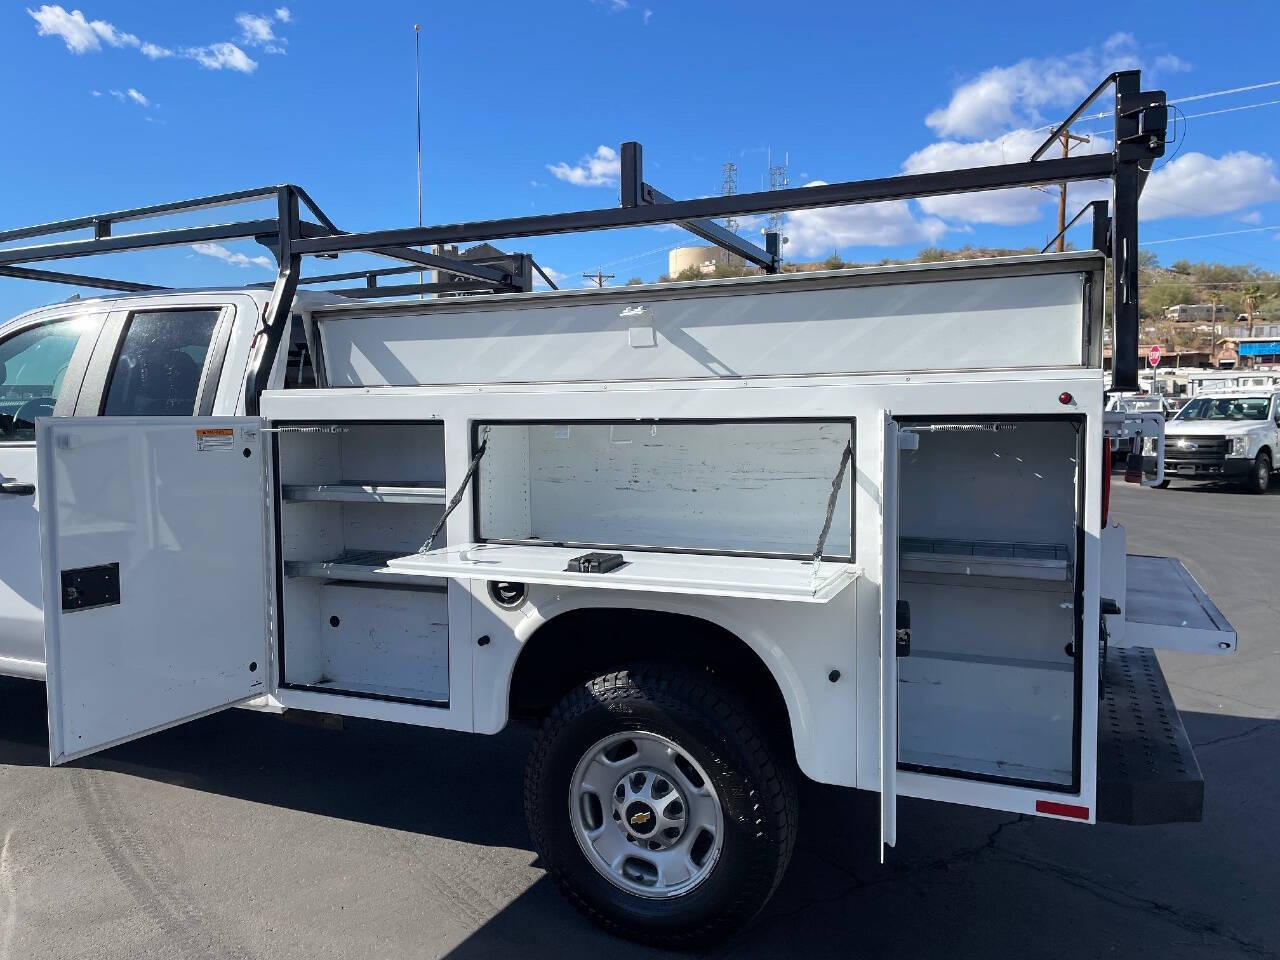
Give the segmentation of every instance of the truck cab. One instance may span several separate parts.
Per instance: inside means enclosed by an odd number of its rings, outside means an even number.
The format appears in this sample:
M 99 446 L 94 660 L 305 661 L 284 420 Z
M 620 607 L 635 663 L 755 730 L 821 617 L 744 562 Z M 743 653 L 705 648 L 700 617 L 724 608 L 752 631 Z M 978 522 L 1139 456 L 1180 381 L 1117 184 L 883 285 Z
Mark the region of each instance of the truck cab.
M 1266 493 L 1274 480 L 1280 443 L 1280 389 L 1239 387 L 1232 389 L 1205 391 L 1194 397 L 1167 423 L 1163 442 L 1164 460 L 1164 478 L 1158 486 L 1166 488 L 1172 479 L 1233 481 L 1258 494 Z M 1143 453 L 1151 460 L 1155 453 L 1156 437 L 1145 440 Z
M 36 452 L 36 419 L 49 416 L 112 417 L 161 417 L 231 415 L 244 412 L 244 390 L 254 336 L 269 290 L 224 290 L 167 291 L 145 296 L 105 297 L 71 301 L 34 310 L 0 324 L 0 522 L 5 548 L 0 554 L 0 674 L 43 680 L 45 673 Z M 270 383 L 282 387 L 314 382 L 297 315 L 288 352 L 282 350 Z M 333 297 L 303 293 L 295 303 L 295 312 Z

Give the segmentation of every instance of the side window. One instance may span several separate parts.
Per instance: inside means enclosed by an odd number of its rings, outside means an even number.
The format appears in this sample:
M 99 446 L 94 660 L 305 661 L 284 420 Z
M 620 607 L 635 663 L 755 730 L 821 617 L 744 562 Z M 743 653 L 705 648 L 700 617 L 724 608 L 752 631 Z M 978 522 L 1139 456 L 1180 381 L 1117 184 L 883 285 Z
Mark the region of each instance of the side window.
M 315 372 L 306 338 L 302 316 L 294 315 L 291 324 L 291 329 L 286 360 L 287 362 L 283 387 L 287 389 L 306 388 L 314 388 L 316 384 Z
M 114 365 L 101 413 L 108 416 L 170 416 L 193 415 L 202 371 L 219 315 L 219 309 L 142 312 L 131 315 Z
M 52 415 L 67 370 L 79 339 L 89 321 L 73 318 L 56 320 L 23 330 L 0 342 L 0 441 L 34 441 L 34 422 L 37 417 Z

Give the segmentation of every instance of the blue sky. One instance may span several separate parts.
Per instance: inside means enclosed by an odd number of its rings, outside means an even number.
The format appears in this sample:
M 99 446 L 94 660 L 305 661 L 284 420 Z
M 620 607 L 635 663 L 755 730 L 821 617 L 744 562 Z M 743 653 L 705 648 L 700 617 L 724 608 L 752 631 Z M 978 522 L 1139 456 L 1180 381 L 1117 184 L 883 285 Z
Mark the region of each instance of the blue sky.
M 1110 69 L 1137 65 L 1174 100 L 1280 80 L 1274 55 L 1280 4 L 1242 4 L 1230 18 L 1201 3 L 1130 4 L 1075 17 L 1052 5 L 988 4 L 883 5 L 622 0 L 468 4 L 319 2 L 163 4 L 88 0 L 82 6 L 8 3 L 0 13 L 0 68 L 7 149 L 0 151 L 1 227 L 289 180 L 305 186 L 344 229 L 403 226 L 416 222 L 412 24 L 422 23 L 425 220 L 430 223 L 616 205 L 616 145 L 629 138 L 644 144 L 647 179 L 672 196 L 719 193 L 723 162 L 738 163 L 739 190 L 760 189 L 768 151 L 789 156 L 791 182 L 833 181 L 1024 158 L 1037 136 L 1032 129 L 1059 118 Z M 1179 152 L 1153 174 L 1143 206 L 1143 238 L 1165 263 L 1182 258 L 1280 264 L 1280 104 L 1217 112 L 1280 100 L 1280 85 L 1183 102 Z M 836 250 L 852 261 L 909 256 L 925 244 L 1017 246 L 1045 241 L 1053 232 L 1055 197 L 1025 191 L 798 214 L 786 225 L 791 259 L 819 259 Z M 666 249 L 685 241 L 675 230 L 648 229 L 513 242 L 576 287 L 589 269 L 653 280 L 666 269 Z M 72 268 L 172 285 L 243 283 L 270 278 L 261 249 L 248 244 L 201 253 L 188 249 L 76 262 Z M 0 279 L 0 314 L 66 297 L 62 287 Z M 1081 186 L 1071 191 L 1071 213 L 1092 194 Z M 1080 127 L 1106 135 L 1109 120 Z

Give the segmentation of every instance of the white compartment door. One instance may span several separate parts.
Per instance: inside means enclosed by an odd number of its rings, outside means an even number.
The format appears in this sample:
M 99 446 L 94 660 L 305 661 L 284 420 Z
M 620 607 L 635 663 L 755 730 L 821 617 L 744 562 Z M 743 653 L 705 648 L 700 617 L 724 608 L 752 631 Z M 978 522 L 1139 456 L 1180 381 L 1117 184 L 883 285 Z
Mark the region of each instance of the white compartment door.
M 898 519 L 899 431 L 889 411 L 882 411 L 881 540 L 882 563 L 881 567 L 880 734 L 881 857 L 883 862 L 885 847 L 896 845 L 897 697 L 898 680 L 897 651 Z
M 267 691 L 267 605 L 274 590 L 267 574 L 269 466 L 261 421 L 253 418 L 44 418 L 37 426 L 50 755 L 55 765 L 242 702 Z

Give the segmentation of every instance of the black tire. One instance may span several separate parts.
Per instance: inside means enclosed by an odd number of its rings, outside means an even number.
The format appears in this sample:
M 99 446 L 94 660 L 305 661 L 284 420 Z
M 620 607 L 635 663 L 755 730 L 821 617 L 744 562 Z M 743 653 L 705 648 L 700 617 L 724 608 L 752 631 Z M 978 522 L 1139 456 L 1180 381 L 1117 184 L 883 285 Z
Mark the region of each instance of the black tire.
M 795 844 L 798 802 L 793 767 L 739 700 L 721 681 L 707 671 L 659 664 L 637 664 L 596 678 L 567 695 L 552 711 L 536 737 L 526 769 L 525 810 L 532 841 L 549 873 L 569 900 L 588 917 L 614 934 L 655 946 L 686 949 L 719 941 L 743 927 L 763 908 L 783 876 Z M 624 890 L 599 872 L 579 844 L 571 821 L 569 796 L 575 768 L 586 753 L 611 734 L 644 731 L 669 739 L 705 770 L 721 801 L 725 836 L 719 856 L 704 879 L 686 893 L 667 899 L 650 899 Z
M 1246 485 L 1250 492 L 1257 494 L 1264 494 L 1269 490 L 1272 474 L 1272 461 L 1269 453 L 1265 450 L 1260 452 L 1255 459 Z
M 1153 487 L 1157 489 L 1166 489 L 1170 486 L 1171 480 L 1169 479 L 1164 479 Z

